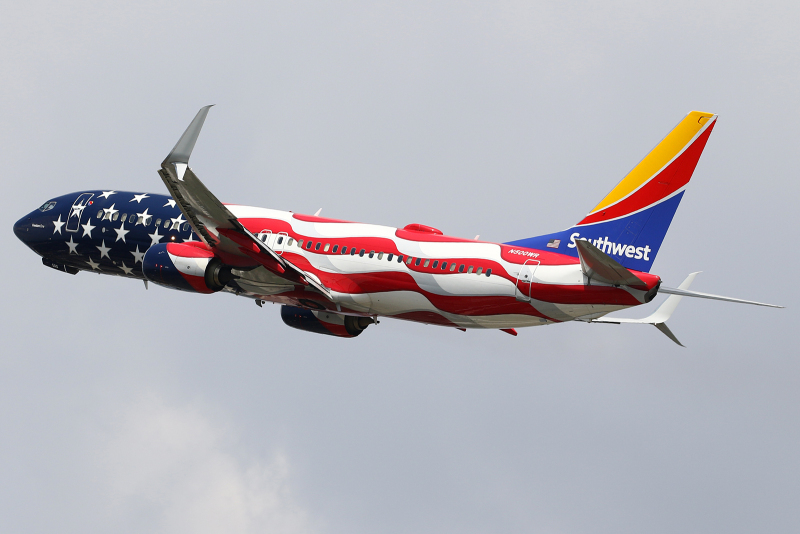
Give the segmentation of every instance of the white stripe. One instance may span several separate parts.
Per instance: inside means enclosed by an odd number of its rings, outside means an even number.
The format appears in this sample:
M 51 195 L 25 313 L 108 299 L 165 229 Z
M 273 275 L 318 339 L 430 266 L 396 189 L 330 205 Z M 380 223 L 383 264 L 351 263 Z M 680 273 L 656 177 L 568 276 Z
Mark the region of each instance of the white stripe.
M 685 145 L 681 151 L 677 154 L 667 163 L 660 169 L 648 179 L 635 189 L 627 195 L 620 199 L 608 205 L 587 214 L 587 217 L 601 211 L 606 210 L 619 203 L 625 200 L 633 195 L 642 188 L 655 178 L 660 175 L 660 173 L 685 152 L 694 142 L 711 124 L 715 122 L 717 116 L 713 115 L 706 123 L 696 135 Z M 636 167 L 627 174 L 629 175 Z

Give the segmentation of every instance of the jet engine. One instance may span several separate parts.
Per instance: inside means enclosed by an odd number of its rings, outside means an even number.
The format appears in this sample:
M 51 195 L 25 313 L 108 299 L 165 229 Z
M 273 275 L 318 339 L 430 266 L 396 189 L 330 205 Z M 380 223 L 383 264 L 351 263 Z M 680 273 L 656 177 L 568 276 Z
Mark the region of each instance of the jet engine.
M 164 243 L 151 246 L 143 257 L 143 273 L 146 278 L 153 283 L 174 289 L 208 294 L 221 290 L 234 278 L 230 267 L 225 265 L 200 243 L 188 243 Z
M 286 305 L 281 305 L 281 317 L 285 324 L 296 329 L 339 337 L 351 338 L 359 335 L 374 321 L 368 317 L 347 316 L 322 310 L 312 310 Z

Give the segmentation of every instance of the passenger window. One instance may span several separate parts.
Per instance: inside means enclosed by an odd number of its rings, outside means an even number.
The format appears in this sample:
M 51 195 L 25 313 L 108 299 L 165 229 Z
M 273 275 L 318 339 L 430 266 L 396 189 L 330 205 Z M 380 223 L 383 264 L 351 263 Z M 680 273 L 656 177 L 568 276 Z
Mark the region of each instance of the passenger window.
M 279 236 L 277 242 L 277 244 L 282 244 L 283 240 L 283 236 Z
M 324 247 L 323 252 L 328 252 L 330 247 L 330 244 L 326 243 Z
M 159 227 L 161 222 L 161 219 L 156 219 L 155 224 L 156 227 Z
M 104 210 L 101 209 L 97 214 L 97 218 L 100 219 L 102 217 L 103 213 Z
M 406 261 L 406 264 L 409 265 L 412 263 L 413 259 L 413 257 L 409 256 Z
M 322 242 L 317 242 L 317 244 L 315 246 L 315 251 L 318 251 L 320 249 L 321 243 Z
M 339 246 L 338 245 L 334 245 L 333 250 L 332 248 L 332 253 L 337 253 L 338 251 Z
M 379 252 L 378 255 L 377 259 L 379 260 L 383 259 L 384 254 L 383 252 Z
M 118 213 L 114 213 L 112 217 L 112 221 L 117 221 L 119 217 L 119 213 L 117 212 Z M 124 221 L 124 216 L 123 219 Z
M 287 242 L 287 246 L 292 246 L 294 241 L 295 240 L 291 237 L 289 237 Z
M 421 258 L 416 258 L 415 262 L 415 266 L 419 266 L 421 261 Z
M 123 213 L 120 217 L 120 219 L 124 222 L 127 218 L 127 214 L 125 213 Z M 116 221 L 116 218 L 115 219 Z
M 363 257 L 365 253 L 365 249 L 361 249 L 359 255 L 361 257 Z
M 482 272 L 483 268 L 481 267 L 479 267 L 476 272 L 477 275 L 480 275 Z
M 369 258 L 373 258 L 375 254 L 375 252 L 373 249 L 369 254 Z
M 302 248 L 304 240 L 303 239 L 299 239 L 298 241 L 297 239 L 297 246 L 301 248 Z
M 467 273 L 470 274 L 472 273 L 474 268 L 472 267 L 474 266 L 469 266 Z
M 488 268 L 485 274 L 488 278 L 491 274 L 492 270 L 491 268 Z
M 448 263 L 446 262 L 442 262 L 442 264 L 441 269 L 444 270 L 447 268 Z
M 344 254 L 342 255 L 347 254 L 348 248 L 349 247 L 345 246 L 343 247 L 342 248 L 342 252 L 340 253 Z
M 189 228 L 189 223 L 187 222 L 188 223 L 184 223 L 182 229 L 183 231 L 187 231 Z
M 387 261 L 391 262 L 393 258 L 393 253 L 389 253 L 387 257 Z
M 454 272 L 456 268 L 457 265 L 454 263 L 452 263 L 450 268 L 450 272 Z
M 459 273 L 463 273 L 465 268 L 465 265 L 463 264 L 462 263 L 459 267 Z
M 149 217 L 146 222 L 145 225 L 145 226 L 149 227 L 152 223 L 153 221 L 152 217 Z
M 136 219 L 136 214 L 131 214 L 128 222 L 130 223 L 134 223 Z
M 428 267 L 430 263 L 430 260 L 428 259 L 426 259 L 424 263 L 423 267 Z
M 357 248 L 353 247 L 351 249 L 350 255 L 353 256 L 356 254 L 356 249 Z
M 438 262 L 439 264 L 438 260 L 437 260 L 433 262 L 432 268 L 436 269 L 438 266 Z
M 164 219 L 166 220 L 164 222 L 164 227 L 165 229 L 170 227 L 170 222 L 172 221 Z
M 310 250 L 312 248 L 313 244 L 313 242 L 309 240 L 307 243 L 306 248 L 306 249 Z

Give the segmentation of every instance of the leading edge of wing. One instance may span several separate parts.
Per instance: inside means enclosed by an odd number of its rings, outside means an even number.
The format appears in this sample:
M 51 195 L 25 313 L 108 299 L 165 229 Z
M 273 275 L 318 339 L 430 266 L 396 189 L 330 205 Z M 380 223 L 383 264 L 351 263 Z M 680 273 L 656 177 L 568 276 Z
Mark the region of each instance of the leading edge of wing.
M 210 107 L 206 106 L 199 111 L 172 151 L 162 163 L 161 168 L 158 172 L 165 185 L 195 231 L 205 244 L 226 254 L 253 259 L 277 275 L 291 282 L 312 286 L 330 299 L 330 292 L 311 274 L 304 271 L 276 253 L 241 224 L 237 219 L 202 182 L 188 166 L 188 161 Z

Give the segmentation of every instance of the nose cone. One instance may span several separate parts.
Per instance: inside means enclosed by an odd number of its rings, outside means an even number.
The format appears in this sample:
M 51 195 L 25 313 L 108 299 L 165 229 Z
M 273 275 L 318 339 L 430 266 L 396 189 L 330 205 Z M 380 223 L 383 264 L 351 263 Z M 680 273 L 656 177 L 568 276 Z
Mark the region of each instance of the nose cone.
M 32 218 L 29 214 L 20 219 L 15 223 L 13 228 L 16 236 L 22 241 L 27 244 L 30 234 L 31 222 Z

